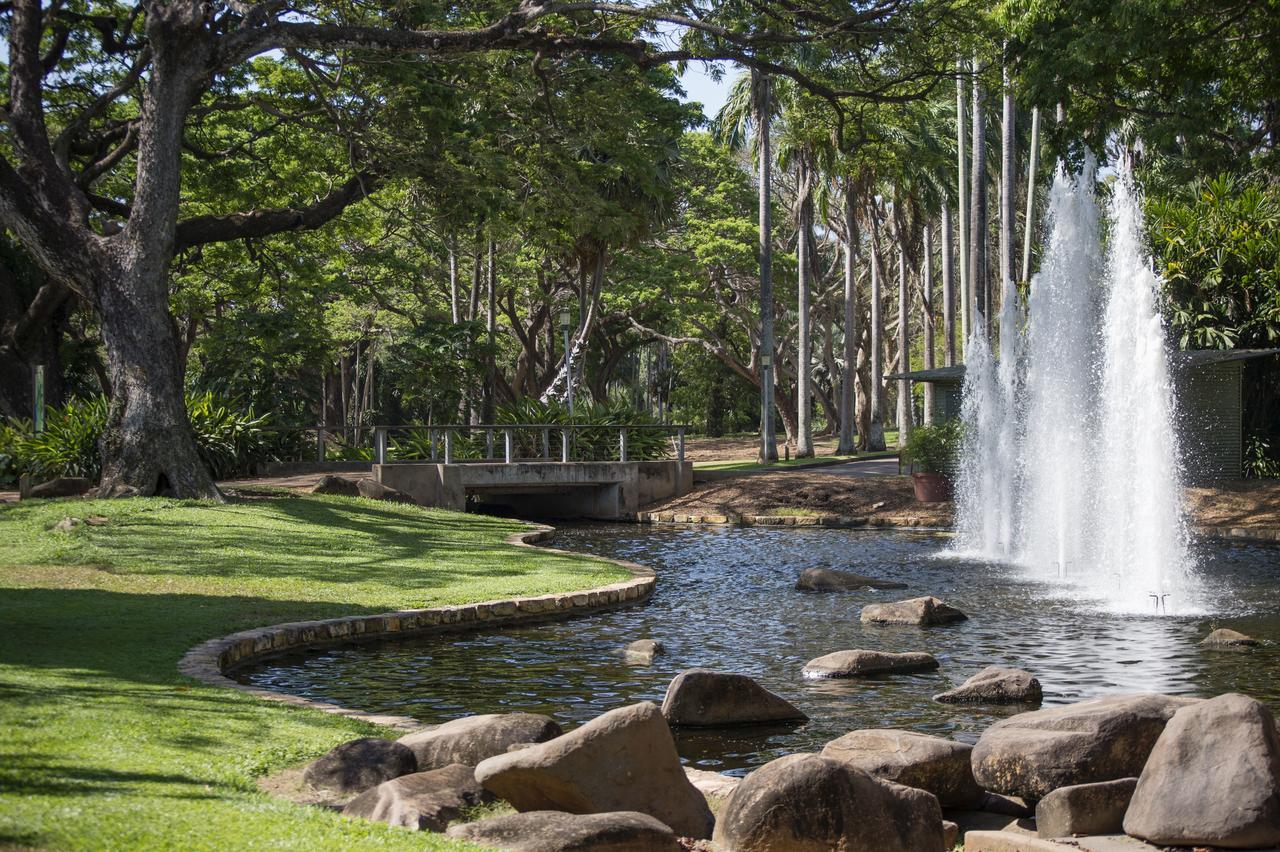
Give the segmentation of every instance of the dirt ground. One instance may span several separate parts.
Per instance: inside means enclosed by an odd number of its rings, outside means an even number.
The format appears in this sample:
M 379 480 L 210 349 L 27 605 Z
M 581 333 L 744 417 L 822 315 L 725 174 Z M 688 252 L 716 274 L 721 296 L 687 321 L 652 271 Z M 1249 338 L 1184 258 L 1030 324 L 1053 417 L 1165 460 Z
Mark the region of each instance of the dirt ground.
M 755 461 L 758 456 L 759 438 L 754 436 L 710 438 L 702 437 L 686 439 L 685 456 L 687 461 L 699 462 Z M 815 454 L 819 456 L 833 456 L 839 441 L 836 436 L 815 436 L 814 441 Z M 783 440 L 780 436 L 778 450 L 781 457 L 784 451 Z
M 916 503 L 909 477 L 887 476 L 840 476 L 828 468 L 810 471 L 796 470 L 761 473 L 704 483 L 687 495 L 646 507 L 647 512 L 669 511 L 687 515 L 830 514 L 852 517 L 877 517 L 890 521 L 912 519 L 923 525 L 949 525 L 953 518 L 953 505 Z M 1198 526 L 1217 526 L 1237 528 L 1280 528 L 1280 480 L 1242 480 L 1186 490 L 1192 523 Z

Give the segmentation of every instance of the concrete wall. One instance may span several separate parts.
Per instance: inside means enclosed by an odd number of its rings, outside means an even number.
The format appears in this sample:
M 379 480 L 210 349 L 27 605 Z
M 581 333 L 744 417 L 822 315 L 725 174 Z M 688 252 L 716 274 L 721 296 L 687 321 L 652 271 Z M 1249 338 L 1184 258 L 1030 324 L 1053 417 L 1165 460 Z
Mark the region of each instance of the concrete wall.
M 583 462 L 457 463 L 449 465 L 426 462 L 404 462 L 373 465 L 374 480 L 411 495 L 418 504 L 464 511 L 468 495 L 491 505 L 508 507 L 524 516 L 558 518 L 582 517 L 602 519 L 624 517 L 635 512 L 644 505 L 687 493 L 693 485 L 692 462 L 648 461 L 644 462 Z

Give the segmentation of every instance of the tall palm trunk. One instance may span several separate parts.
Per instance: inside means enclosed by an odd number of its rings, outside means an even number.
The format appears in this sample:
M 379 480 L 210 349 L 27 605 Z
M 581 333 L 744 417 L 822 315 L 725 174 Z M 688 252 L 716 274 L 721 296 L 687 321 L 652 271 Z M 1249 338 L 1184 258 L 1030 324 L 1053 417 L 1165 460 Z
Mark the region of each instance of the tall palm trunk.
M 978 74 L 978 62 L 975 56 L 973 61 L 972 132 L 971 140 L 972 158 L 970 193 L 969 277 L 975 313 L 981 317 L 983 335 L 990 336 L 990 290 L 987 272 L 987 197 L 984 92 Z
M 941 235 L 941 273 L 943 293 L 944 351 L 944 365 L 949 367 L 954 365 L 956 360 L 955 296 L 954 280 L 952 220 L 950 207 L 944 204 L 942 208 L 940 229 Z
M 898 237 L 898 303 L 899 317 L 897 333 L 898 356 L 898 373 L 910 372 L 910 304 L 907 275 L 907 257 L 902 235 Z M 911 380 L 901 378 L 898 383 L 897 418 L 898 431 L 897 448 L 904 448 L 911 431 L 913 423 Z
M 851 186 L 846 186 L 844 192 L 844 214 L 845 236 L 844 244 L 843 347 L 844 370 L 841 382 L 840 413 L 839 419 L 840 427 L 837 455 L 856 455 L 855 430 L 857 347 L 858 338 L 855 257 L 857 234 L 854 192 Z
M 967 341 L 971 328 L 972 285 L 968 270 L 969 258 L 969 239 L 968 228 L 969 216 L 968 167 L 966 155 L 966 136 L 969 131 L 966 115 L 966 102 L 963 72 L 963 60 L 958 59 L 956 82 L 956 128 L 958 176 L 957 187 L 957 211 L 960 303 L 962 341 Z
M 1016 107 L 1007 65 L 1002 68 L 1003 107 L 1002 111 L 1001 142 L 1000 227 L 1000 283 L 1002 294 L 1014 279 L 1013 253 L 1014 233 L 1014 204 L 1016 181 L 1016 139 L 1015 135 Z
M 932 224 L 926 221 L 923 231 L 923 253 L 922 264 L 921 299 L 923 346 L 923 368 L 927 370 L 932 369 L 936 366 L 934 353 L 935 339 L 933 290 L 934 286 L 932 240 Z M 935 421 L 934 383 L 926 381 L 923 386 L 923 422 L 932 425 Z
M 879 248 L 879 231 L 877 215 L 873 209 L 870 216 L 871 230 L 871 294 L 869 346 L 870 352 L 870 382 L 868 427 L 864 440 L 864 449 L 871 451 L 883 451 L 886 447 L 883 424 L 884 397 L 883 358 L 882 273 Z
M 774 333 L 772 267 L 771 174 L 771 84 L 768 76 L 752 69 L 754 125 L 758 134 L 759 178 L 760 350 L 762 356 L 774 357 Z M 759 457 L 760 462 L 777 461 L 777 449 L 773 423 L 773 408 L 775 367 L 762 369 L 761 396 L 761 447 Z
M 808 458 L 814 456 L 811 415 L 812 409 L 811 376 L 812 372 L 811 305 L 811 247 L 813 212 L 812 189 L 813 170 L 803 157 L 798 173 L 798 191 L 797 222 L 798 228 L 797 251 L 798 271 L 797 334 L 798 339 L 796 401 L 797 419 L 796 458 Z
M 1034 211 L 1038 163 L 1040 128 L 1040 111 L 1038 107 L 1033 107 L 1028 166 L 1026 206 L 1025 210 L 1021 275 L 1021 280 L 1025 283 L 1029 282 L 1030 275 L 1032 243 L 1035 229 Z

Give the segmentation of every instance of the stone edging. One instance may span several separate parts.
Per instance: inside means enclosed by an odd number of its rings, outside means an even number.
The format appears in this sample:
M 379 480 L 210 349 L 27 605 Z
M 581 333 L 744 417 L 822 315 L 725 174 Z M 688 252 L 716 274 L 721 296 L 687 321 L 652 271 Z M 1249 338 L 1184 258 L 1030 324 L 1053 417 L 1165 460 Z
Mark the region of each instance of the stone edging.
M 790 515 L 706 514 L 700 515 L 676 513 L 667 511 L 647 512 L 636 512 L 633 519 L 636 523 L 657 525 L 676 524 L 758 526 L 815 527 L 840 528 L 896 528 L 949 529 L 949 525 L 939 526 L 917 517 L 867 516 L 844 516 L 832 514 L 814 515 Z
M 916 517 L 816 515 L 789 516 L 775 515 L 707 514 L 703 515 L 685 514 L 666 511 L 650 512 L 637 512 L 631 520 L 642 524 L 665 525 L 716 525 L 850 528 L 912 528 L 930 530 L 951 530 L 951 525 L 935 525 Z M 1212 526 L 1193 526 L 1192 531 L 1199 536 L 1221 540 L 1245 542 L 1280 543 L 1280 528 Z
M 486 627 L 554 620 L 642 603 L 652 595 L 657 575 L 647 567 L 617 559 L 604 559 L 631 571 L 632 578 L 592 589 L 467 604 L 279 624 L 243 631 L 210 640 L 190 649 L 177 664 L 181 673 L 209 685 L 234 689 L 258 697 L 402 729 L 418 729 L 423 723 L 409 717 L 366 713 L 341 706 L 241 684 L 227 677 L 225 673 L 234 667 L 290 650 L 400 636 L 419 636 L 465 632 Z M 553 538 L 554 528 L 541 526 L 531 530 L 511 534 L 505 543 L 528 548 Z M 548 552 L 581 557 L 567 551 L 539 548 Z

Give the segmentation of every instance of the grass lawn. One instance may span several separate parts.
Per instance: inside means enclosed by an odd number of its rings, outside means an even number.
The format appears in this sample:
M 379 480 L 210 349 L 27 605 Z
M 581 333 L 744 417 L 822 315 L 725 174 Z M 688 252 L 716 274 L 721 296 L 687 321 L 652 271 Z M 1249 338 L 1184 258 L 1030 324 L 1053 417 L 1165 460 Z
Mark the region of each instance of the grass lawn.
M 389 732 L 361 722 L 262 700 L 201 684 L 177 674 L 176 663 L 189 648 L 208 638 L 271 623 L 575 589 L 611 582 L 629 575 L 608 563 L 510 547 L 502 540 L 520 525 L 499 519 L 334 497 L 283 497 L 218 506 L 170 500 L 60 501 L 0 504 L 0 846 L 94 849 L 363 848 L 462 849 L 458 842 L 359 821 L 269 798 L 257 790 L 254 779 L 274 769 L 304 761 L 348 739 Z M 55 531 L 52 527 L 65 516 L 107 516 L 108 524 Z

